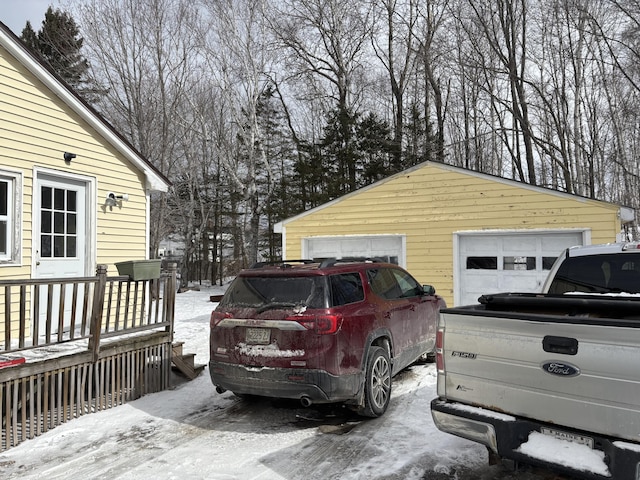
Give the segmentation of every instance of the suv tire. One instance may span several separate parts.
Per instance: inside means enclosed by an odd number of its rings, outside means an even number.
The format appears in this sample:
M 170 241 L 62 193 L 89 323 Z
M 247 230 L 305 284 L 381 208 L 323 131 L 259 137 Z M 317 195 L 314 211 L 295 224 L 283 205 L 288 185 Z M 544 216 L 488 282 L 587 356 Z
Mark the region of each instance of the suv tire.
M 392 379 L 391 378 L 391 366 L 388 352 L 384 348 L 377 346 L 372 346 L 368 353 L 367 360 L 364 395 L 364 407 L 360 415 L 371 417 L 379 417 L 384 414 L 388 406 L 390 400 Z

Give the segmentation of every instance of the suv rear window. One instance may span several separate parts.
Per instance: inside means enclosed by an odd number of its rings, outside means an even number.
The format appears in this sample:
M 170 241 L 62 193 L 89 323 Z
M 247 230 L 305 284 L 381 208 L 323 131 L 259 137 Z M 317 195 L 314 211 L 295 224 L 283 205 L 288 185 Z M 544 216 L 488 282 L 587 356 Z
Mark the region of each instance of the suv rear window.
M 265 305 L 280 304 L 287 306 L 305 305 L 309 308 L 323 308 L 327 306 L 325 277 L 319 276 L 310 276 L 306 277 L 296 276 L 287 277 L 269 276 L 260 277 L 254 276 L 238 276 L 229 288 L 229 294 L 224 297 L 221 303 L 222 306 L 253 307 L 258 308 Z
M 248 307 L 260 308 L 268 305 L 272 306 L 276 305 L 284 307 L 303 306 L 310 308 L 326 308 L 330 306 L 338 306 L 358 302 L 364 300 L 364 290 L 359 272 L 353 272 L 324 276 L 293 276 L 289 277 L 279 276 L 238 276 L 230 287 L 228 294 L 221 302 L 221 306 Z
M 632 254 L 602 254 L 567 258 L 559 268 L 549 289 L 549 293 L 561 294 L 567 292 L 596 292 L 600 293 L 617 292 L 640 293 L 640 255 Z

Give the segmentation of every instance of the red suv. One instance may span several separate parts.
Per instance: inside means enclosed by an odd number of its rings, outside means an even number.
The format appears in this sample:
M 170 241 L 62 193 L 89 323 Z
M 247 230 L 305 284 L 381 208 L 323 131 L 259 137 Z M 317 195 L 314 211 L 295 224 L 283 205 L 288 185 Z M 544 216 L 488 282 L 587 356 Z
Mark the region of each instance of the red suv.
M 229 390 L 236 394 L 298 399 L 302 404 L 344 402 L 364 416 L 378 417 L 386 411 L 390 399 L 392 376 L 417 360 L 433 353 L 438 312 L 446 305 L 431 286 L 422 286 L 407 272 L 396 265 L 378 262 L 328 259 L 321 262 L 302 260 L 258 264 L 241 272 L 230 286 L 210 319 L 210 373 L 212 381 L 219 393 Z

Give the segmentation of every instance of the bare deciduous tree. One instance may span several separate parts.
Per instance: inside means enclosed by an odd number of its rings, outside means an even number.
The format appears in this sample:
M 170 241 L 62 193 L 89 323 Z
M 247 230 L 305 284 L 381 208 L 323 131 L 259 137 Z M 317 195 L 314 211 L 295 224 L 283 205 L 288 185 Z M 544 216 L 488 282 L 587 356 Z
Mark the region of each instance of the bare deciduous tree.
M 355 81 L 365 78 L 363 60 L 371 37 L 372 21 L 371 5 L 365 2 L 355 2 L 348 0 L 286 0 L 276 9 L 271 17 L 271 25 L 281 44 L 288 53 L 288 65 L 292 70 L 292 74 L 305 81 L 313 90 L 309 95 L 324 101 L 331 100 L 325 108 L 325 114 L 333 111 L 340 124 L 339 132 L 343 143 L 336 160 L 343 163 L 339 168 L 346 172 L 345 176 L 347 184 L 338 190 L 344 192 L 353 190 L 357 187 L 355 157 L 350 153 L 355 149 L 351 122 L 357 110 L 357 98 L 358 86 Z
M 534 134 L 529 116 L 528 99 L 525 76 L 527 72 L 527 43 L 528 39 L 527 28 L 528 0 L 500 0 L 489 2 L 470 0 L 470 4 L 476 15 L 475 20 L 502 68 L 500 72 L 509 91 L 509 98 L 504 101 L 503 105 L 508 108 L 511 115 L 511 125 L 507 127 L 512 135 L 503 135 L 506 144 L 512 151 L 512 160 L 518 179 L 537 185 L 535 162 L 533 148 L 533 138 Z
M 246 235 L 246 263 L 255 263 L 258 258 L 260 222 L 274 187 L 271 159 L 267 158 L 264 146 L 265 138 L 258 117 L 258 111 L 262 95 L 271 83 L 270 74 L 276 63 L 270 48 L 263 1 L 257 0 L 203 0 L 212 28 L 208 29 L 208 38 L 207 58 L 226 108 L 225 133 L 219 136 L 220 141 L 217 152 L 236 188 L 242 194 L 248 226 L 244 231 Z M 258 178 L 263 177 L 266 188 L 259 192 Z
M 417 0 L 398 1 L 394 0 L 381 0 L 375 5 L 381 10 L 376 16 L 379 27 L 373 33 L 372 41 L 375 53 L 388 75 L 393 103 L 394 132 L 393 149 L 393 170 L 398 171 L 403 167 L 402 155 L 404 143 L 405 93 L 409 79 L 415 68 L 416 57 L 414 45 L 418 18 L 417 11 Z
M 193 49 L 197 39 L 193 34 L 193 12 L 190 1 L 182 0 L 88 0 L 78 5 L 78 14 L 89 51 L 94 75 L 107 92 L 97 106 L 134 146 L 164 174 L 171 177 L 176 173 L 182 153 L 179 147 L 180 132 L 176 120 L 184 98 L 188 93 L 193 65 Z M 166 223 L 167 210 L 166 194 L 153 194 L 151 209 L 150 256 L 156 257 L 160 240 L 167 234 Z

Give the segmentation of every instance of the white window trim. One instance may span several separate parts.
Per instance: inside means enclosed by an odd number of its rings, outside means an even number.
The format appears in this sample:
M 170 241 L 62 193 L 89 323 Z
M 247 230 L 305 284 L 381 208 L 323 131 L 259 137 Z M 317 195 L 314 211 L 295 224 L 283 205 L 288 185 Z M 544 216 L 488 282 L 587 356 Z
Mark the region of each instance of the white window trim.
M 22 232 L 23 204 L 22 200 L 23 188 L 23 175 L 21 171 L 8 170 L 4 168 L 0 170 L 0 177 L 9 183 L 8 213 L 7 216 L 8 224 L 7 228 L 8 240 L 8 251 L 6 255 L 0 256 L 0 267 L 7 266 L 17 266 L 22 264 Z

